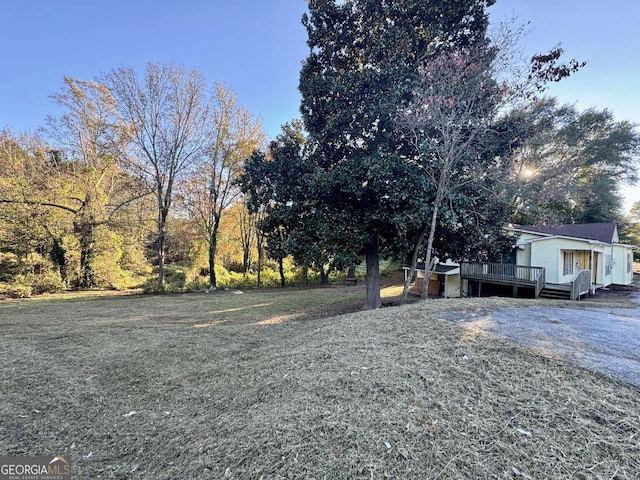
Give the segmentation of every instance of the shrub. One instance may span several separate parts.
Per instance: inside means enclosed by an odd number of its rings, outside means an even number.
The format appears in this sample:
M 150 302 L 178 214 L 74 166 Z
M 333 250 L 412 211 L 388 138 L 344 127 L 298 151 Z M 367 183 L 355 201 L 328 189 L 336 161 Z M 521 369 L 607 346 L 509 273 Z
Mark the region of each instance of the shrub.
M 122 248 L 122 254 L 119 263 L 122 269 L 130 272 L 137 276 L 143 276 L 151 274 L 152 269 L 144 255 L 144 248 L 136 244 L 131 245 L 124 245 Z
M 173 264 L 165 265 L 165 283 L 163 291 L 172 293 L 177 292 L 182 292 L 185 286 L 187 274 L 187 269 L 178 265 Z M 157 266 L 153 268 L 153 276 L 147 279 L 142 286 L 145 293 L 155 293 L 159 292 L 157 277 L 158 273 L 158 268 Z
M 247 289 L 256 288 L 257 278 L 255 274 L 247 274 L 235 272 L 230 272 L 230 283 L 229 288 L 240 289 Z
M 271 268 L 264 268 L 261 273 L 261 287 L 280 287 L 280 277 L 279 273 Z
M 216 282 L 217 288 L 222 289 L 231 287 L 231 279 L 232 277 L 230 272 L 225 268 L 221 265 L 216 264 L 215 266 Z
M 403 263 L 392 260 L 383 260 L 381 263 L 381 270 L 380 272 L 382 276 L 387 276 L 392 274 L 402 269 Z
M 48 270 L 34 277 L 31 284 L 32 293 L 36 295 L 44 293 L 56 293 L 61 291 L 64 289 L 64 285 L 60 276 L 59 272 Z
M 198 276 L 193 278 L 187 282 L 184 288 L 184 291 L 191 292 L 203 291 L 209 288 L 209 280 L 208 276 Z
M 6 253 L 0 252 L 0 282 L 10 282 L 14 275 L 18 273 L 19 263 L 17 255 L 13 253 Z
M 241 261 L 230 261 L 226 267 L 228 271 L 238 273 L 244 274 L 244 267 Z
M 4 296 L 15 299 L 20 298 L 27 298 L 32 295 L 32 291 L 31 286 L 18 284 L 0 284 L 0 296 Z

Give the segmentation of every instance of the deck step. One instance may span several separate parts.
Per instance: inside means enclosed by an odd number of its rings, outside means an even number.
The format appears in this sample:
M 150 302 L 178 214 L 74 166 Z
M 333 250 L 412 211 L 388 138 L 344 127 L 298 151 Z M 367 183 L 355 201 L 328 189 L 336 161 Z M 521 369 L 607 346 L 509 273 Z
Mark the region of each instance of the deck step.
M 540 292 L 539 297 L 542 298 L 553 299 L 557 299 L 570 300 L 570 291 L 556 289 L 545 287 Z

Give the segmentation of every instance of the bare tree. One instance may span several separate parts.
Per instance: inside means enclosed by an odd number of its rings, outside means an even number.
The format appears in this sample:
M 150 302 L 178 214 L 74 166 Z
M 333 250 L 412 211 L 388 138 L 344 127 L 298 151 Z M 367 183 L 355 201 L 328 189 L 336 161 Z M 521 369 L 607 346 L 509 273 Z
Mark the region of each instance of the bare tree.
M 492 33 L 491 48 L 445 50 L 426 59 L 419 68 L 421 80 L 411 102 L 400 110 L 398 121 L 408 134 L 409 141 L 416 153 L 412 161 L 418 165 L 434 192 L 430 219 L 420 234 L 413 253 L 410 273 L 405 284 L 402 299 L 406 300 L 409 285 L 415 272 L 418 254 L 426 237 L 425 269 L 427 273 L 421 295 L 425 299 L 428 294 L 428 273 L 432 268 L 432 252 L 439 212 L 443 201 L 467 183 L 488 176 L 486 164 L 480 166 L 479 158 L 489 150 L 484 138 L 500 113 L 505 113 L 512 108 L 520 108 L 545 90 L 548 83 L 560 81 L 583 67 L 586 63 L 572 60 L 566 63 L 559 63 L 563 50 L 557 46 L 546 54 L 534 55 L 528 62 L 522 58 L 519 48 L 519 40 L 526 35 L 526 25 L 517 25 L 513 19 L 499 25 Z M 499 160 L 494 166 L 499 174 L 503 174 Z
M 208 246 L 208 258 L 211 288 L 216 288 L 215 260 L 219 227 L 223 213 L 236 201 L 240 193 L 236 182 L 243 170 L 244 160 L 248 158 L 252 152 L 260 147 L 264 139 L 261 123 L 252 116 L 247 109 L 239 105 L 235 94 L 229 89 L 220 84 L 216 84 L 212 113 L 213 126 L 210 142 L 204 150 L 197 168 L 190 177 L 183 182 L 181 188 L 185 206 L 191 217 L 196 220 L 203 238 Z
M 212 108 L 204 76 L 196 69 L 190 69 L 172 64 L 148 63 L 144 78 L 139 78 L 131 67 L 120 67 L 104 76 L 103 81 L 115 99 L 119 113 L 126 126 L 126 137 L 128 148 L 126 165 L 129 170 L 144 180 L 155 193 L 157 209 L 156 231 L 156 245 L 158 269 L 158 287 L 164 289 L 164 273 L 167 218 L 174 198 L 174 191 L 178 181 L 192 171 L 197 162 L 206 152 L 212 130 Z
M 432 253 L 440 207 L 452 190 L 469 181 L 469 172 L 479 155 L 478 147 L 480 138 L 488 128 L 496 113 L 500 93 L 498 85 L 492 76 L 491 63 L 486 52 L 480 53 L 462 49 L 451 52 L 445 52 L 426 60 L 420 68 L 421 82 L 412 102 L 401 112 L 398 121 L 404 128 L 416 155 L 408 161 L 416 163 L 434 191 L 430 219 L 426 221 L 413 250 L 411 268 L 404 287 L 402 301 L 406 300 L 409 285 L 415 273 L 419 253 L 426 238 L 425 275 L 421 297 L 427 298 L 429 273 L 433 266 Z

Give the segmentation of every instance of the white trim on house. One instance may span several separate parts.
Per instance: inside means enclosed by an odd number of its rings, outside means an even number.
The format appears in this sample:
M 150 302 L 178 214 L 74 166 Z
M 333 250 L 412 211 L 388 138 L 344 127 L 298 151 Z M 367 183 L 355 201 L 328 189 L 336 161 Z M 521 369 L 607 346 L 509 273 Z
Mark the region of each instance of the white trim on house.
M 633 282 L 633 268 L 628 266 L 634 246 L 619 243 L 617 227 L 613 229 L 612 242 L 540 232 L 509 226 L 504 229 L 520 236 L 514 246 L 516 250 L 516 264 L 527 266 L 545 267 L 546 282 L 560 284 L 569 282 L 578 271 L 585 269 L 592 269 L 592 283 L 597 286 L 606 286 L 613 283 L 625 285 Z

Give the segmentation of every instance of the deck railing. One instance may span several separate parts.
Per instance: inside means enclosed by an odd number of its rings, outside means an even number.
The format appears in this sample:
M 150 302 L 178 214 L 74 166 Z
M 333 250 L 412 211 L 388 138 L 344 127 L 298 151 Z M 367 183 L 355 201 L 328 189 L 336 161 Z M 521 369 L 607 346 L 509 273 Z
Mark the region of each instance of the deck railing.
M 533 267 L 510 264 L 490 263 L 480 263 L 462 262 L 460 268 L 462 278 L 466 279 L 479 280 L 487 282 L 528 287 L 534 289 L 536 299 L 545 284 L 545 269 L 542 267 Z
M 591 270 L 580 270 L 572 279 L 570 283 L 571 287 L 571 300 L 578 300 L 580 296 L 587 293 L 591 287 Z

